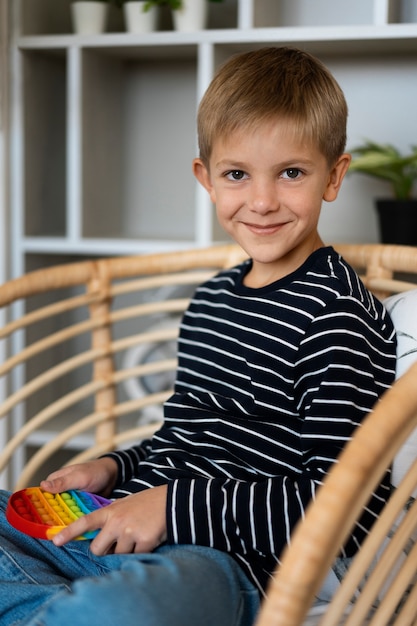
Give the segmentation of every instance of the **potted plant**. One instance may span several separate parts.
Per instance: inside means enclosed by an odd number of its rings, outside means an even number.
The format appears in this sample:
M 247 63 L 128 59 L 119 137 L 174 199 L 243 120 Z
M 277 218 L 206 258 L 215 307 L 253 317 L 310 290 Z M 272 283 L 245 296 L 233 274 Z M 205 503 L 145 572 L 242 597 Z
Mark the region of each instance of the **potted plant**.
M 107 23 L 108 13 L 108 4 L 114 0 L 92 0 L 88 1 L 80 0 L 73 0 L 71 7 L 71 12 L 74 31 L 78 34 L 84 34 L 88 35 L 101 33 L 105 31 Z
M 128 32 L 137 34 L 140 33 L 151 32 L 155 30 L 157 25 L 158 7 L 156 2 L 151 3 L 146 0 L 118 0 L 118 5 L 122 4 L 126 29 Z
M 207 2 L 220 2 L 223 0 L 146 0 L 144 10 L 146 11 L 155 6 L 169 6 L 172 10 L 174 26 L 176 30 L 184 32 L 205 29 L 207 18 Z
M 391 185 L 392 198 L 377 199 L 375 203 L 379 219 L 381 236 L 383 243 L 395 243 L 413 245 L 417 244 L 417 199 L 412 197 L 417 179 L 417 146 L 412 146 L 409 154 L 403 155 L 392 144 L 380 144 L 367 140 L 364 144 L 351 150 L 353 158 L 349 170 L 351 172 L 358 172 L 379 179 L 387 181 Z

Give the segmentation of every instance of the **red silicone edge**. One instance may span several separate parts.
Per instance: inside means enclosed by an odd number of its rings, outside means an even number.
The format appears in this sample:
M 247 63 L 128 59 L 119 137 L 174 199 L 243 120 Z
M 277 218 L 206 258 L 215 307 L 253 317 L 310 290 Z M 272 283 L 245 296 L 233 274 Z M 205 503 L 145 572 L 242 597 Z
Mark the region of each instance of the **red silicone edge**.
M 15 498 L 22 495 L 18 492 L 16 494 L 12 494 L 8 502 L 6 509 L 6 519 L 12 526 L 18 530 L 35 538 L 44 539 L 48 539 L 53 535 L 57 533 L 66 526 L 47 526 L 42 523 L 37 523 L 23 519 L 15 510 L 13 505 Z

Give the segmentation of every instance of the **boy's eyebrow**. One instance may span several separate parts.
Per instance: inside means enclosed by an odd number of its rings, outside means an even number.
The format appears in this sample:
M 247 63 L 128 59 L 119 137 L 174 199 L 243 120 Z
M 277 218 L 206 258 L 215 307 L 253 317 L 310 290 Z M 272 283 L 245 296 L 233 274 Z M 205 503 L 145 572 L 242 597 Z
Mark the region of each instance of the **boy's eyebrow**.
M 293 156 L 295 157 L 290 157 L 282 161 L 276 163 L 280 168 L 284 168 L 299 165 L 312 165 L 317 161 L 311 158 L 298 156 Z M 245 169 L 249 165 L 246 163 L 241 161 L 237 161 L 232 158 L 227 159 L 222 159 L 214 164 L 215 168 L 220 169 L 224 167 L 231 167 L 235 169 Z
M 231 159 L 223 159 L 215 163 L 215 167 L 219 168 L 226 167 L 230 167 L 232 164 L 234 168 L 239 169 L 243 169 L 248 165 L 243 162 L 233 160 L 235 159 L 229 158 Z

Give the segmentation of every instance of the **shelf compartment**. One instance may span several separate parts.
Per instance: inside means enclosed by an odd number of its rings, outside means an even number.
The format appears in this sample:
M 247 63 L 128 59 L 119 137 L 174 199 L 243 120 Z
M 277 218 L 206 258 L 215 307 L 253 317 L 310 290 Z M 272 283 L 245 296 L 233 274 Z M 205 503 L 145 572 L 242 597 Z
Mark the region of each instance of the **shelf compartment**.
M 71 0 L 21 0 L 17 2 L 14 0 L 13 5 L 15 23 L 20 24 L 20 31 L 22 35 L 42 35 L 66 33 L 70 32 L 70 8 Z
M 134 237 L 149 239 L 194 239 L 194 227 L 195 182 L 191 170 L 191 162 L 196 153 L 195 117 L 196 111 L 196 59 L 153 60 L 112 56 L 90 49 L 83 51 L 82 105 L 83 133 L 82 171 L 83 237 L 105 238 Z
M 397 0 L 393 6 L 393 11 L 392 22 L 405 23 L 417 23 L 417 0 Z
M 13 15 L 17 16 L 19 11 L 21 18 L 14 19 L 16 23 L 20 23 L 20 31 L 22 35 L 48 35 L 67 34 L 73 32 L 73 28 L 71 16 L 71 4 L 73 0 L 19 0 L 13 0 L 13 9 L 17 12 Z M 116 32 L 120 31 L 124 28 L 122 11 L 115 6 L 109 5 L 107 30 L 111 32 Z
M 22 87 L 24 94 L 23 123 L 24 145 L 24 186 L 25 208 L 25 233 L 29 236 L 41 235 L 56 236 L 65 234 L 66 144 L 66 98 L 67 94 L 66 81 L 66 55 L 60 50 L 37 51 L 32 53 L 22 53 Z

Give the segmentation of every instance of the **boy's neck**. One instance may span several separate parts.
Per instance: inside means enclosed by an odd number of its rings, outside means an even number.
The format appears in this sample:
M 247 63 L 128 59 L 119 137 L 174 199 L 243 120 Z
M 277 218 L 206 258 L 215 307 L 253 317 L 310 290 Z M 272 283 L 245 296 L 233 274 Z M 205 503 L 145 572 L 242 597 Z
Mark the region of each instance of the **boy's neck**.
M 247 287 L 256 289 L 264 287 L 273 283 L 296 271 L 309 257 L 314 252 L 326 245 L 318 235 L 314 243 L 300 255 L 300 250 L 297 250 L 297 254 L 291 255 L 287 255 L 275 263 L 263 263 L 252 259 L 252 266 L 248 274 L 244 277 L 243 284 Z

